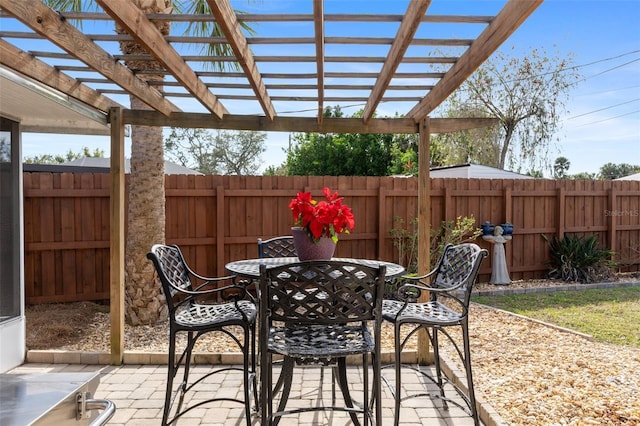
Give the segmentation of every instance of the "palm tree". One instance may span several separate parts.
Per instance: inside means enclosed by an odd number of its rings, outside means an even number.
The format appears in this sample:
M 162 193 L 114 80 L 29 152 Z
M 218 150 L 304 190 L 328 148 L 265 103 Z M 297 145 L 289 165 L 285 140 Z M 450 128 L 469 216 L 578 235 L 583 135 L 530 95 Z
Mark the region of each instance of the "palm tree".
M 154 243 L 165 243 L 165 201 L 163 135 L 161 127 L 132 126 L 131 133 L 132 144 L 128 218 L 126 242 L 125 289 L 125 319 L 130 325 L 153 324 L 166 317 L 166 303 L 159 283 L 153 273 L 153 267 L 145 255 Z M 130 0 L 144 12 L 150 14 L 170 13 L 174 10 L 181 13 L 212 14 L 206 0 Z M 44 0 L 53 10 L 78 12 L 83 11 L 98 10 L 98 6 L 94 1 L 78 0 Z M 219 27 L 211 22 L 198 22 L 187 25 L 187 32 L 196 35 L 207 35 L 214 37 L 222 35 Z M 139 55 L 148 53 L 145 48 L 134 40 L 120 41 L 120 48 L 123 54 Z M 159 70 L 163 68 L 159 62 L 130 60 L 124 64 L 132 70 Z M 205 47 L 210 55 L 229 56 L 233 54 L 229 46 L 225 44 L 210 44 Z M 163 81 L 164 75 L 158 74 L 138 73 L 141 79 L 154 84 Z M 159 31 L 166 37 L 170 32 L 170 24 L 168 20 L 153 21 Z M 131 109 L 151 109 L 147 105 L 132 95 L 129 100 Z M 224 69 L 225 63 L 212 63 L 213 68 Z M 121 35 L 127 32 L 116 24 L 116 32 Z

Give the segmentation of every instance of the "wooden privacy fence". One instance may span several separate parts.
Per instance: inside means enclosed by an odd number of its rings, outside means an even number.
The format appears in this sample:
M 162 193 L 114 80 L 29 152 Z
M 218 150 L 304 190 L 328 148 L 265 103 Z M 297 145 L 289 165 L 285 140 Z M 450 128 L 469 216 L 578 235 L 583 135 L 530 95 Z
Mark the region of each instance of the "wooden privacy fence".
M 399 257 L 391 236 L 391 230 L 398 226 L 396 216 L 408 224 L 418 215 L 417 179 L 384 177 L 218 176 L 172 175 L 166 177 L 166 231 L 167 243 L 180 245 L 188 262 L 197 270 L 212 276 L 224 274 L 224 263 L 238 259 L 257 257 L 256 239 L 289 234 L 292 220 L 288 204 L 298 191 L 312 191 L 314 197 L 321 197 L 324 185 L 339 192 L 356 215 L 356 229 L 351 235 L 341 234 L 335 256 L 372 258 L 393 261 Z M 548 248 L 541 235 L 562 235 L 566 233 L 582 235 L 599 234 L 601 246 L 615 249 L 617 259 L 627 271 L 640 271 L 640 181 L 614 181 L 443 179 L 431 179 L 431 225 L 436 228 L 442 221 L 473 215 L 478 226 L 486 220 L 496 224 L 508 221 L 514 224 L 514 237 L 505 247 L 511 280 L 541 278 L 547 272 Z M 24 172 L 25 274 L 26 299 L 28 304 L 109 299 L 109 174 Z M 481 270 L 480 281 L 488 281 L 492 262 L 486 261 Z M 479 238 L 478 244 L 490 250 L 489 244 Z

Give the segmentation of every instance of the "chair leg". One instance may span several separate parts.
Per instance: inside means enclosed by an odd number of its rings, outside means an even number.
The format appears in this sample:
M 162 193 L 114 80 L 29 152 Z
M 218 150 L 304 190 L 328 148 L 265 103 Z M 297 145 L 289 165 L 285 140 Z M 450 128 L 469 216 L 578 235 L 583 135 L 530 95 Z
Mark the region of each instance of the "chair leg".
M 372 392 L 375 398 L 375 422 L 376 426 L 382 426 L 382 383 L 381 379 L 382 375 L 381 368 L 381 362 L 380 357 L 375 357 L 374 354 L 373 363 L 373 388 Z
M 163 414 L 162 425 L 167 425 L 168 417 L 171 406 L 173 380 L 176 373 L 175 364 L 175 335 L 174 331 L 170 331 L 170 337 L 168 358 L 167 375 L 167 381 L 165 397 L 165 401 L 163 410 Z
M 293 373 L 295 362 L 293 358 L 285 356 L 283 362 L 278 382 L 282 387 L 282 391 L 280 400 L 278 406 L 278 411 L 282 411 L 285 410 L 288 399 L 292 385 Z M 274 426 L 278 424 L 280 420 L 280 417 L 278 417 L 271 422 Z M 276 389 L 278 386 L 276 384 Z
M 254 322 L 250 327 L 251 339 L 251 370 L 253 377 L 253 384 L 252 382 L 253 389 L 253 393 L 255 405 L 255 410 L 259 412 L 260 401 L 258 391 L 258 378 L 257 363 L 256 340 L 256 326 Z
M 433 326 L 432 331 L 431 343 L 432 343 L 434 354 L 434 365 L 435 363 L 437 385 L 439 388 L 441 398 L 443 405 L 443 409 L 448 410 L 448 404 L 445 395 L 444 386 L 444 382 L 442 376 L 442 372 L 439 353 L 439 347 L 438 328 Z
M 352 408 L 354 407 L 352 399 L 348 388 L 348 384 L 346 368 L 346 358 L 343 357 L 338 359 L 337 374 L 336 379 L 341 390 L 346 407 Z M 359 425 L 360 424 L 356 413 L 349 413 L 352 420 L 355 425 Z M 365 388 L 365 401 L 367 400 L 368 396 Z M 365 376 L 368 370 L 364 370 Z
M 473 382 L 471 361 L 470 344 L 468 330 L 468 324 L 466 321 L 462 324 L 464 352 L 464 358 L 463 362 L 467 379 L 467 385 L 469 402 L 471 414 L 474 421 L 474 425 L 479 426 L 479 418 L 477 410 L 475 394 Z
M 394 356 L 395 368 L 395 383 L 394 400 L 395 404 L 394 411 L 394 425 L 397 426 L 399 425 L 400 408 L 401 396 L 401 355 L 402 351 L 401 342 L 400 331 L 401 325 L 398 323 L 396 323 L 394 333 L 394 344 L 395 352 Z
M 284 375 L 280 374 L 276 383 L 273 389 L 274 394 L 278 393 L 282 387 L 284 382 Z M 282 371 L 286 370 L 285 369 L 285 365 L 289 362 L 293 362 L 289 357 L 285 357 L 283 361 L 283 366 L 281 370 Z
M 188 378 L 190 371 L 190 369 L 192 350 L 195 343 L 193 332 L 188 332 L 187 346 L 185 354 L 184 365 L 184 373 L 182 385 L 183 393 L 185 392 L 188 386 Z
M 362 354 L 363 378 L 363 414 L 364 426 L 371 424 L 373 426 L 373 422 L 371 421 L 368 390 L 369 390 L 368 358 L 366 353 Z
M 244 393 L 245 413 L 247 426 L 251 426 L 251 413 L 250 390 L 250 385 L 249 380 L 250 376 L 250 372 L 249 368 L 250 360 L 249 361 L 250 356 L 249 352 L 250 342 L 249 340 L 253 337 L 249 331 L 249 327 L 245 327 L 243 331 L 244 331 L 244 344 L 242 349 L 243 351 L 243 362 L 244 366 L 243 377 Z
M 271 426 L 272 408 L 272 371 L 271 373 L 272 365 L 272 355 L 265 351 L 260 354 L 260 371 L 261 379 L 260 377 L 261 389 L 260 395 L 261 421 L 261 426 Z

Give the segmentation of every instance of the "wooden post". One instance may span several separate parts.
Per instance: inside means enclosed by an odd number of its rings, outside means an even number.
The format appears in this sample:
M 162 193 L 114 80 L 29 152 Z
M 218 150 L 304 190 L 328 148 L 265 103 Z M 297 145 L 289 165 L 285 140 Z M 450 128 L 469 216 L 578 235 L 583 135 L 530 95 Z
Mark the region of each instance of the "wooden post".
M 430 124 L 428 117 L 419 123 L 419 159 L 418 190 L 418 274 L 426 274 L 430 268 L 430 250 L 431 208 L 430 192 L 431 187 L 430 182 Z M 421 366 L 434 362 L 430 353 L 430 346 L 428 337 L 423 329 L 418 332 L 418 347 L 417 352 L 418 362 Z M 420 301 L 427 301 L 429 296 L 422 293 Z
M 379 209 L 378 218 L 378 240 L 377 257 L 379 260 L 384 252 L 386 237 L 390 234 L 387 232 L 385 219 L 387 214 L 386 211 L 386 188 L 382 186 L 381 181 L 378 190 L 378 211 Z
M 565 191 L 564 186 L 557 189 L 557 232 L 556 234 L 559 239 L 564 237 L 566 218 L 565 217 L 565 201 L 566 203 L 565 195 Z M 563 185 L 565 183 L 560 183 Z
M 224 208 L 225 204 L 225 187 L 220 185 L 216 187 L 216 262 L 217 260 L 216 270 L 219 277 L 227 274 L 224 268 L 225 262 L 224 250 L 225 248 L 225 212 Z
M 617 190 L 611 187 L 608 192 L 608 206 L 609 210 L 607 220 L 608 242 L 609 249 L 615 252 L 619 252 L 617 245 L 617 217 L 616 213 L 617 209 Z
M 110 342 L 111 364 L 116 365 L 121 365 L 123 361 L 124 345 L 124 302 L 125 270 L 125 194 L 124 153 L 124 126 L 121 108 L 114 107 L 110 109 L 111 142 L 110 155 L 110 321 L 111 329 Z

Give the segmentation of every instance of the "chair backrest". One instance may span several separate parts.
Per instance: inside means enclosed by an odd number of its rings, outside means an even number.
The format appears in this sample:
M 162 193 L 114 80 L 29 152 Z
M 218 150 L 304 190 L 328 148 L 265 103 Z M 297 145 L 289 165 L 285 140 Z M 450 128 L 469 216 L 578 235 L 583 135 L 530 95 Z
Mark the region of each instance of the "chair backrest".
M 350 262 L 332 261 L 325 261 L 298 262 L 268 269 L 261 264 L 260 288 L 261 292 L 261 312 L 268 312 L 271 321 L 281 321 L 285 323 L 339 324 L 380 319 L 384 287 L 384 277 L 387 269 L 383 266 L 378 268 Z
M 448 244 L 445 248 L 436 268 L 436 272 L 431 281 L 431 286 L 443 289 L 459 289 L 465 293 L 465 304 L 468 304 L 472 287 L 476 280 L 482 260 L 488 255 L 487 249 L 482 249 L 477 245 L 473 243 L 464 243 L 457 245 Z
M 293 257 L 297 256 L 292 236 L 281 236 L 266 240 L 258 239 L 258 257 L 262 258 Z
M 174 312 L 175 306 L 173 299 L 180 290 L 192 290 L 192 284 L 189 278 L 189 269 L 178 246 L 173 245 L 171 246 L 157 244 L 152 246 L 151 250 L 146 257 L 152 261 L 162 285 L 163 290 L 170 312 Z

